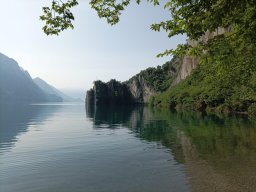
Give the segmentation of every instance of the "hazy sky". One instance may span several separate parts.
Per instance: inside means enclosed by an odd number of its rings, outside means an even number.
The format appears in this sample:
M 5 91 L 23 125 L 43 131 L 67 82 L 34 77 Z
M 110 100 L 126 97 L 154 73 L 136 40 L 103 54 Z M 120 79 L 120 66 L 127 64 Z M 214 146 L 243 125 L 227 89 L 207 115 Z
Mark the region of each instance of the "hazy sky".
M 161 65 L 166 61 L 170 60 L 170 57 L 160 58 L 156 58 L 157 54 L 167 49 L 176 47 L 177 44 L 185 41 L 185 37 L 178 37 L 170 40 L 164 32 L 158 33 L 150 30 L 150 24 L 156 22 L 169 18 L 169 13 L 161 8 L 157 8 L 150 4 L 144 3 L 138 7 L 135 3 L 131 6 L 122 14 L 120 23 L 114 26 L 108 25 L 105 20 L 98 18 L 96 12 L 90 8 L 88 1 L 84 0 L 79 0 L 79 5 L 72 10 L 76 19 L 74 23 L 76 29 L 66 31 L 57 36 L 46 36 L 42 31 L 43 22 L 38 19 L 42 12 L 42 6 L 51 4 L 51 0 L 0 0 L 0 52 L 18 61 L 19 65 L 29 72 L 32 77 L 40 77 L 57 88 L 80 89 L 86 90 L 90 88 L 94 80 L 99 80 L 107 81 L 113 78 L 122 81 L 126 80 L 145 68 L 154 66 Z

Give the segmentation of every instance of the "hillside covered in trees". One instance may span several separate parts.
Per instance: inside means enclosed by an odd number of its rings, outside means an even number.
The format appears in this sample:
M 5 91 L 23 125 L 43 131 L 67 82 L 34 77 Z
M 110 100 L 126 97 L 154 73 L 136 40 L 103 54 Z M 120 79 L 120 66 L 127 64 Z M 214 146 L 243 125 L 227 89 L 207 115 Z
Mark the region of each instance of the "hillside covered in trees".
M 175 86 L 161 93 L 156 95 L 151 98 L 151 104 L 155 106 L 176 108 L 177 109 L 189 109 L 205 111 L 211 111 L 229 113 L 243 113 L 256 114 L 256 75 L 255 70 L 252 70 L 249 65 L 244 64 L 242 65 L 235 61 L 232 66 L 224 66 L 218 63 L 212 63 L 204 61 L 184 80 Z

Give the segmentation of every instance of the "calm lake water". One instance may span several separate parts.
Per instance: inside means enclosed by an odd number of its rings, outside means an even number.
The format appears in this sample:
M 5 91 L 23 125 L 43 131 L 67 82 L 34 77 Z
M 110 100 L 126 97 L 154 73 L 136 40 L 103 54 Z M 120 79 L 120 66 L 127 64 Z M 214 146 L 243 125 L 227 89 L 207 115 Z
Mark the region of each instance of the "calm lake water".
M 103 107 L 95 109 L 85 108 L 84 104 L 50 103 L 46 104 L 28 105 L 1 105 L 0 122 L 0 192 L 7 192 L 153 192 L 209 192 L 213 191 L 238 192 L 245 191 L 256 192 L 256 124 L 255 120 L 231 117 L 227 118 L 188 113 L 176 113 L 164 110 L 151 109 L 147 107 Z

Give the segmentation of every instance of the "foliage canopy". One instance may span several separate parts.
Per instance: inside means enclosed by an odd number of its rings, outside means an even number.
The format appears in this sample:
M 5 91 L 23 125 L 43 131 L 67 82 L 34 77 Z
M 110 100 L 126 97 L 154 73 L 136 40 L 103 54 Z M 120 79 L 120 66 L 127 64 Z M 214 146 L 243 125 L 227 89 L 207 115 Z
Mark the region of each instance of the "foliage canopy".
M 197 40 L 208 31 L 212 32 L 219 27 L 232 27 L 233 31 L 231 35 L 235 35 L 241 38 L 249 39 L 256 43 L 256 38 L 255 34 L 256 28 L 256 4 L 255 0 L 245 0 L 241 1 L 235 0 L 168 0 L 164 3 L 160 5 L 160 0 L 146 0 L 147 2 L 152 3 L 156 6 L 162 6 L 170 11 L 170 19 L 162 22 L 151 25 L 151 29 L 156 31 L 165 30 L 170 38 L 179 34 L 186 34 L 190 40 Z M 57 35 L 62 31 L 74 27 L 72 23 L 74 17 L 70 9 L 78 4 L 78 0 L 67 0 L 64 2 L 61 0 L 52 0 L 52 3 L 50 7 L 43 7 L 44 14 L 39 18 L 45 22 L 45 26 L 42 28 L 47 35 Z M 99 18 L 105 18 L 109 24 L 113 25 L 119 22 L 119 17 L 126 7 L 130 5 L 132 1 L 130 0 L 90 0 L 89 2 L 92 8 L 97 11 Z M 201 43 L 197 48 L 207 50 L 209 47 L 210 43 L 205 44 Z M 188 46 L 178 46 L 177 51 L 180 53 L 184 53 L 184 48 L 188 51 Z M 168 50 L 158 56 L 161 56 L 171 54 L 178 54 L 172 50 Z M 193 48 L 190 54 L 203 53 Z M 141 3 L 141 0 L 136 0 L 137 5 Z M 221 38 L 228 38 L 230 37 L 227 35 Z M 213 40 L 219 39 L 221 37 L 217 37 Z

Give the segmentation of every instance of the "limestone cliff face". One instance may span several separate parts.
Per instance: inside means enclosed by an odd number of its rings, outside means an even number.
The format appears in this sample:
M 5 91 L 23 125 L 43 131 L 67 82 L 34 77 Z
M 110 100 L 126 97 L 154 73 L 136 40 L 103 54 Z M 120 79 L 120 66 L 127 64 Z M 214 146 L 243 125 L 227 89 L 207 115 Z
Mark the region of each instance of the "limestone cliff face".
M 132 78 L 125 82 L 129 89 L 133 98 L 136 102 L 137 103 L 148 103 L 151 97 L 156 94 L 160 92 L 164 91 L 171 87 L 172 83 L 177 77 L 181 68 L 182 59 L 178 57 L 174 57 L 171 61 L 167 62 L 163 65 L 162 66 L 158 66 L 155 68 L 149 68 L 140 72 L 140 73 L 132 77 Z
M 135 103 L 148 103 L 151 96 L 153 96 L 157 92 L 153 89 L 146 83 L 144 78 L 140 75 L 133 77 L 128 83 L 127 81 L 127 86 L 130 92 Z
M 196 68 L 199 62 L 200 61 L 196 58 L 195 58 L 188 56 L 184 56 L 182 60 L 182 64 L 180 70 L 177 75 L 176 79 L 173 81 L 172 86 L 176 85 L 177 84 L 191 74 L 192 70 Z
M 196 67 L 198 63 L 198 59 L 196 58 L 191 57 L 187 56 L 186 55 L 183 59 L 182 65 L 180 73 L 180 76 L 181 80 L 185 79 L 192 71 L 195 67 L 196 69 Z

